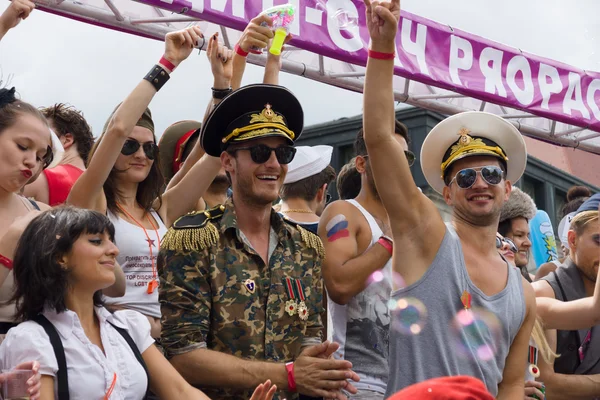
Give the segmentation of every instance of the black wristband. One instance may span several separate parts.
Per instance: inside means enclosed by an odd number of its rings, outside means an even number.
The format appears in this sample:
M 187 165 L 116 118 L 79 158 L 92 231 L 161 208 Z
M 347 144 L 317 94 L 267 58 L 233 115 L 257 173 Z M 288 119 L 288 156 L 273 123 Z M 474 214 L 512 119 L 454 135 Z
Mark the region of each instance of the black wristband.
M 232 92 L 232 88 L 230 87 L 226 89 L 219 89 L 211 88 L 212 90 L 212 97 L 215 99 L 219 99 L 219 100 L 224 98 L 229 94 Z
M 152 68 L 144 78 L 144 79 L 148 81 L 153 85 L 157 92 L 161 89 L 164 84 L 170 79 L 169 73 L 164 70 L 161 66 L 157 64 Z

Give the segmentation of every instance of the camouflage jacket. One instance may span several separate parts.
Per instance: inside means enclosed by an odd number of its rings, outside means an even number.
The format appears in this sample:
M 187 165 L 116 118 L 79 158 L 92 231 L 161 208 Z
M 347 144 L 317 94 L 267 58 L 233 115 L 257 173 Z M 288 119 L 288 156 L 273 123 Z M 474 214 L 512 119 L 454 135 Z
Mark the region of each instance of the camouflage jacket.
M 160 297 L 162 316 L 162 330 L 161 343 L 169 357 L 203 347 L 250 360 L 264 360 L 283 363 L 294 360 L 302 345 L 321 343 L 323 326 L 321 321 L 323 284 L 321 273 L 323 247 L 319 237 L 285 220 L 273 211 L 271 215 L 271 224 L 278 241 L 267 266 L 259 255 L 243 240 L 237 227 L 234 205 L 230 200 L 223 205 L 203 213 L 193 213 L 179 219 L 164 237 L 158 259 L 160 278 Z M 286 311 L 290 299 L 288 282 L 296 285 L 295 297 L 299 297 L 298 288 L 301 284 L 308 314 L 307 320 L 301 319 L 298 313 L 290 316 Z M 250 398 L 252 390 L 243 391 L 224 388 L 199 387 L 212 399 L 245 400 Z M 281 391 L 275 398 L 298 399 L 297 395 Z

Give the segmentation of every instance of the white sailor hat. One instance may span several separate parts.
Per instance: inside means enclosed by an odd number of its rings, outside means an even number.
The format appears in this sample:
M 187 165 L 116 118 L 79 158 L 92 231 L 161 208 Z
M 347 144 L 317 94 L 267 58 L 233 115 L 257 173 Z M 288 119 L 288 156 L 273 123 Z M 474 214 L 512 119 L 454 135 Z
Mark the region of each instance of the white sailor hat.
M 315 146 L 296 146 L 296 153 L 292 162 L 288 164 L 288 171 L 284 183 L 285 184 L 293 183 L 317 174 L 324 170 L 331 162 L 333 147 L 326 145 L 319 145 Z
M 507 168 L 507 180 L 514 183 L 520 179 L 525 169 L 527 158 L 526 146 L 522 136 L 515 126 L 499 116 L 485 112 L 473 111 L 467 111 L 447 118 L 436 125 L 425 138 L 421 150 L 421 164 L 423 173 L 430 186 L 440 194 L 445 186 L 443 177 L 448 168 L 456 161 L 466 157 L 475 156 L 490 156 L 497 157 L 505 163 Z

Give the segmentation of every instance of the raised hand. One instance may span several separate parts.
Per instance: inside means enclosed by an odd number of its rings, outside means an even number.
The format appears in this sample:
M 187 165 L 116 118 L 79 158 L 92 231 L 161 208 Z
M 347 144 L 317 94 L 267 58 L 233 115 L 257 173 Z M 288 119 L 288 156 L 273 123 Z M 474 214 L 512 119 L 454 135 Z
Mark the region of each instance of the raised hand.
M 396 35 L 400 18 L 400 0 L 378 1 L 364 0 L 366 8 L 366 19 L 373 50 L 391 52 L 395 51 L 395 43 Z
M 8 7 L 2 14 L 0 17 L 0 32 L 2 35 L 19 24 L 20 21 L 26 19 L 30 14 L 35 7 L 34 3 L 28 0 L 13 0 Z
M 203 34 L 198 26 L 193 26 L 182 30 L 168 33 L 165 38 L 165 58 L 176 66 L 177 66 L 190 55 L 192 51 L 198 44 L 199 39 L 203 37 Z
M 253 47 L 261 49 L 266 48 L 269 42 L 274 36 L 271 26 L 272 26 L 272 19 L 266 15 L 259 15 L 250 21 L 246 28 L 243 32 L 238 43 L 239 47 L 246 52 L 250 52 Z M 263 23 L 268 26 L 262 26 Z
M 233 57 L 233 51 L 229 49 L 224 45 L 218 42 L 218 33 L 216 33 L 209 39 L 208 43 L 206 53 L 210 63 L 212 72 L 214 79 L 214 83 L 213 87 L 219 89 L 226 89 L 230 87 L 233 73 L 233 64 L 231 61 Z
M 276 384 L 271 386 L 271 382 L 272 381 L 268 380 L 264 383 L 259 385 L 255 390 L 250 400 L 272 400 L 274 395 L 277 390 Z

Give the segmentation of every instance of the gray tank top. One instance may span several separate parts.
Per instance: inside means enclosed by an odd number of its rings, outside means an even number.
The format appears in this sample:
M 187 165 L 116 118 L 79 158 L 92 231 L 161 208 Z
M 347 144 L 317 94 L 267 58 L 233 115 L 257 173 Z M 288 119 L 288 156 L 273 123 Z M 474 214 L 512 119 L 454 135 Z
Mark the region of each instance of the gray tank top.
M 557 330 L 557 341 L 556 352 L 561 356 L 554 361 L 554 372 L 564 374 L 591 375 L 600 373 L 600 324 L 588 329 L 573 331 Z M 571 301 L 583 298 L 587 296 L 581 274 L 571 258 L 567 258 L 560 268 L 541 279 L 547 281 L 554 291 L 556 299 L 563 301 Z M 579 351 L 580 347 L 584 356 L 583 360 L 580 359 Z M 591 339 L 586 343 L 588 332 Z
M 412 384 L 436 377 L 444 376 L 467 375 L 475 377 L 483 381 L 491 394 L 496 397 L 509 349 L 524 320 L 526 311 L 520 271 L 516 268 L 508 265 L 508 281 L 506 287 L 496 295 L 488 296 L 475 286 L 469 277 L 465 264 L 461 242 L 453 227 L 447 225 L 446 233 L 434 261 L 420 280 L 409 286 L 392 293 L 392 299 L 414 298 L 420 300 L 427 309 L 427 317 L 420 333 L 415 335 L 402 334 L 395 328 L 399 315 L 397 310 L 392 312 L 392 328 L 390 332 L 390 370 L 386 398 L 398 391 Z M 472 295 L 471 307 L 483 308 L 497 316 L 499 328 L 494 330 L 480 329 L 470 330 L 467 343 L 477 343 L 495 350 L 487 357 L 478 357 L 475 348 L 468 346 L 459 346 L 461 339 L 454 339 L 452 327 L 455 316 L 464 308 L 460 296 L 466 290 Z

